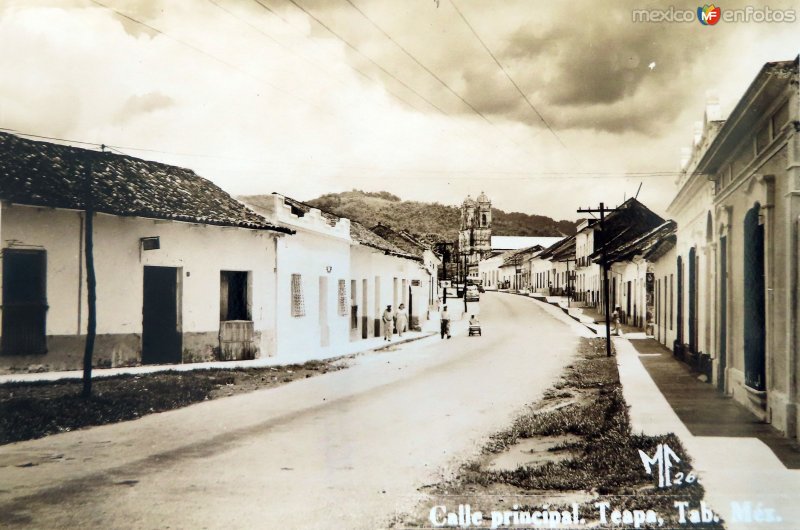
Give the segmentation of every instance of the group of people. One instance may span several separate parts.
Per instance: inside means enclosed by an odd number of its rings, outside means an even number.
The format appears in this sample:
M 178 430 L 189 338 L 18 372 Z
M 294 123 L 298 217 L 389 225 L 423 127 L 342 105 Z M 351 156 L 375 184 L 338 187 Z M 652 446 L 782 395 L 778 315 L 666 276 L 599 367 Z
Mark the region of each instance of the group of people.
M 399 337 L 402 337 L 404 332 L 408 330 L 408 314 L 403 303 L 401 303 L 396 312 L 392 312 L 392 306 L 388 304 L 382 316 L 384 331 L 384 340 L 388 342 L 392 340 L 394 330 L 396 329 Z
M 451 338 L 450 323 L 451 318 L 446 305 L 444 305 L 440 314 L 440 328 L 441 338 L 444 340 L 445 336 L 449 339 Z M 479 322 L 475 315 L 471 315 L 469 322 L 470 326 L 474 326 L 479 325 Z

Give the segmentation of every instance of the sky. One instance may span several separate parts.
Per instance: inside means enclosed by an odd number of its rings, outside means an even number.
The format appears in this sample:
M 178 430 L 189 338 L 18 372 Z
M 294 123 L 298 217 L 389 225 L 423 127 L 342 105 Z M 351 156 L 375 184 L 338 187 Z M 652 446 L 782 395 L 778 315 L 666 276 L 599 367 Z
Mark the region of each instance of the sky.
M 718 99 L 724 116 L 732 109 L 765 62 L 794 59 L 800 50 L 800 22 L 660 22 L 634 22 L 633 10 L 697 10 L 698 3 L 577 0 L 566 2 L 529 0 L 3 0 L 0 11 L 0 128 L 23 133 L 113 146 L 122 153 L 190 168 L 234 195 L 278 192 L 302 200 L 345 190 L 388 191 L 404 199 L 456 204 L 485 190 L 497 208 L 575 220 L 577 207 L 618 204 L 639 191 L 639 199 L 663 216 L 674 193 L 682 148 L 688 147 L 710 97 Z M 751 7 L 793 11 L 800 20 L 800 2 L 772 0 Z M 724 11 L 748 7 L 744 0 L 716 4 Z

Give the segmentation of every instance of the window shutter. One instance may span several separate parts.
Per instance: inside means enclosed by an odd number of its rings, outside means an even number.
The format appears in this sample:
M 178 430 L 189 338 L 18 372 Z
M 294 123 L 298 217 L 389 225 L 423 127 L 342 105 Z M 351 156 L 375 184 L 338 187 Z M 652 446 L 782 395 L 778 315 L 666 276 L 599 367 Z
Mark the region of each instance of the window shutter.
M 292 312 L 292 317 L 300 317 L 305 316 L 305 309 L 302 288 L 301 274 L 292 274 L 291 280 Z

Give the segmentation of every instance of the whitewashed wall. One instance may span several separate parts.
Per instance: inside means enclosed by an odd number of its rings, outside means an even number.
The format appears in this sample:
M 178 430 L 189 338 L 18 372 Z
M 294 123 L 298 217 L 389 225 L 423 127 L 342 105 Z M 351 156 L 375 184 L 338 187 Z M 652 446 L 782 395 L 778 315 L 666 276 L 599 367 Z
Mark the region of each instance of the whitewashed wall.
M 275 232 L 96 214 L 94 224 L 94 251 L 97 282 L 97 333 L 96 360 L 114 365 L 135 364 L 141 361 L 143 266 L 165 266 L 181 268 L 179 282 L 181 326 L 184 337 L 184 360 L 204 360 L 213 354 L 210 350 L 219 332 L 220 302 L 220 270 L 248 271 L 252 273 L 252 316 L 259 341 L 260 355 L 269 355 L 275 351 L 275 317 L 274 308 L 275 286 Z M 42 356 L 3 356 L 3 364 L 43 364 L 55 369 L 80 367 L 86 324 L 87 309 L 82 240 L 82 212 L 4 204 L 2 208 L 2 248 L 39 248 L 47 251 L 47 329 L 49 353 Z M 160 237 L 160 250 L 140 251 L 140 237 Z

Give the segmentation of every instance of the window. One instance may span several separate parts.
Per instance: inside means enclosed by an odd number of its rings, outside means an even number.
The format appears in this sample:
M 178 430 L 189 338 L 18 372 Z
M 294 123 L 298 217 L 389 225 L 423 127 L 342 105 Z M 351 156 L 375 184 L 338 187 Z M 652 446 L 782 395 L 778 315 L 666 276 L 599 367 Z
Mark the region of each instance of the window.
M 305 310 L 303 293 L 302 288 L 302 279 L 300 274 L 292 274 L 291 279 L 291 302 L 292 306 L 291 309 L 293 317 L 301 317 L 305 316 Z
M 338 281 L 338 313 L 340 316 L 344 316 L 348 315 L 346 282 L 343 278 Z
M 220 321 L 244 320 L 247 321 L 251 320 L 250 311 L 250 303 L 248 286 L 250 273 L 245 271 L 220 271 Z
M 351 330 L 356 330 L 358 327 L 358 314 L 357 291 L 357 280 L 351 280 L 350 294 L 351 318 Z

